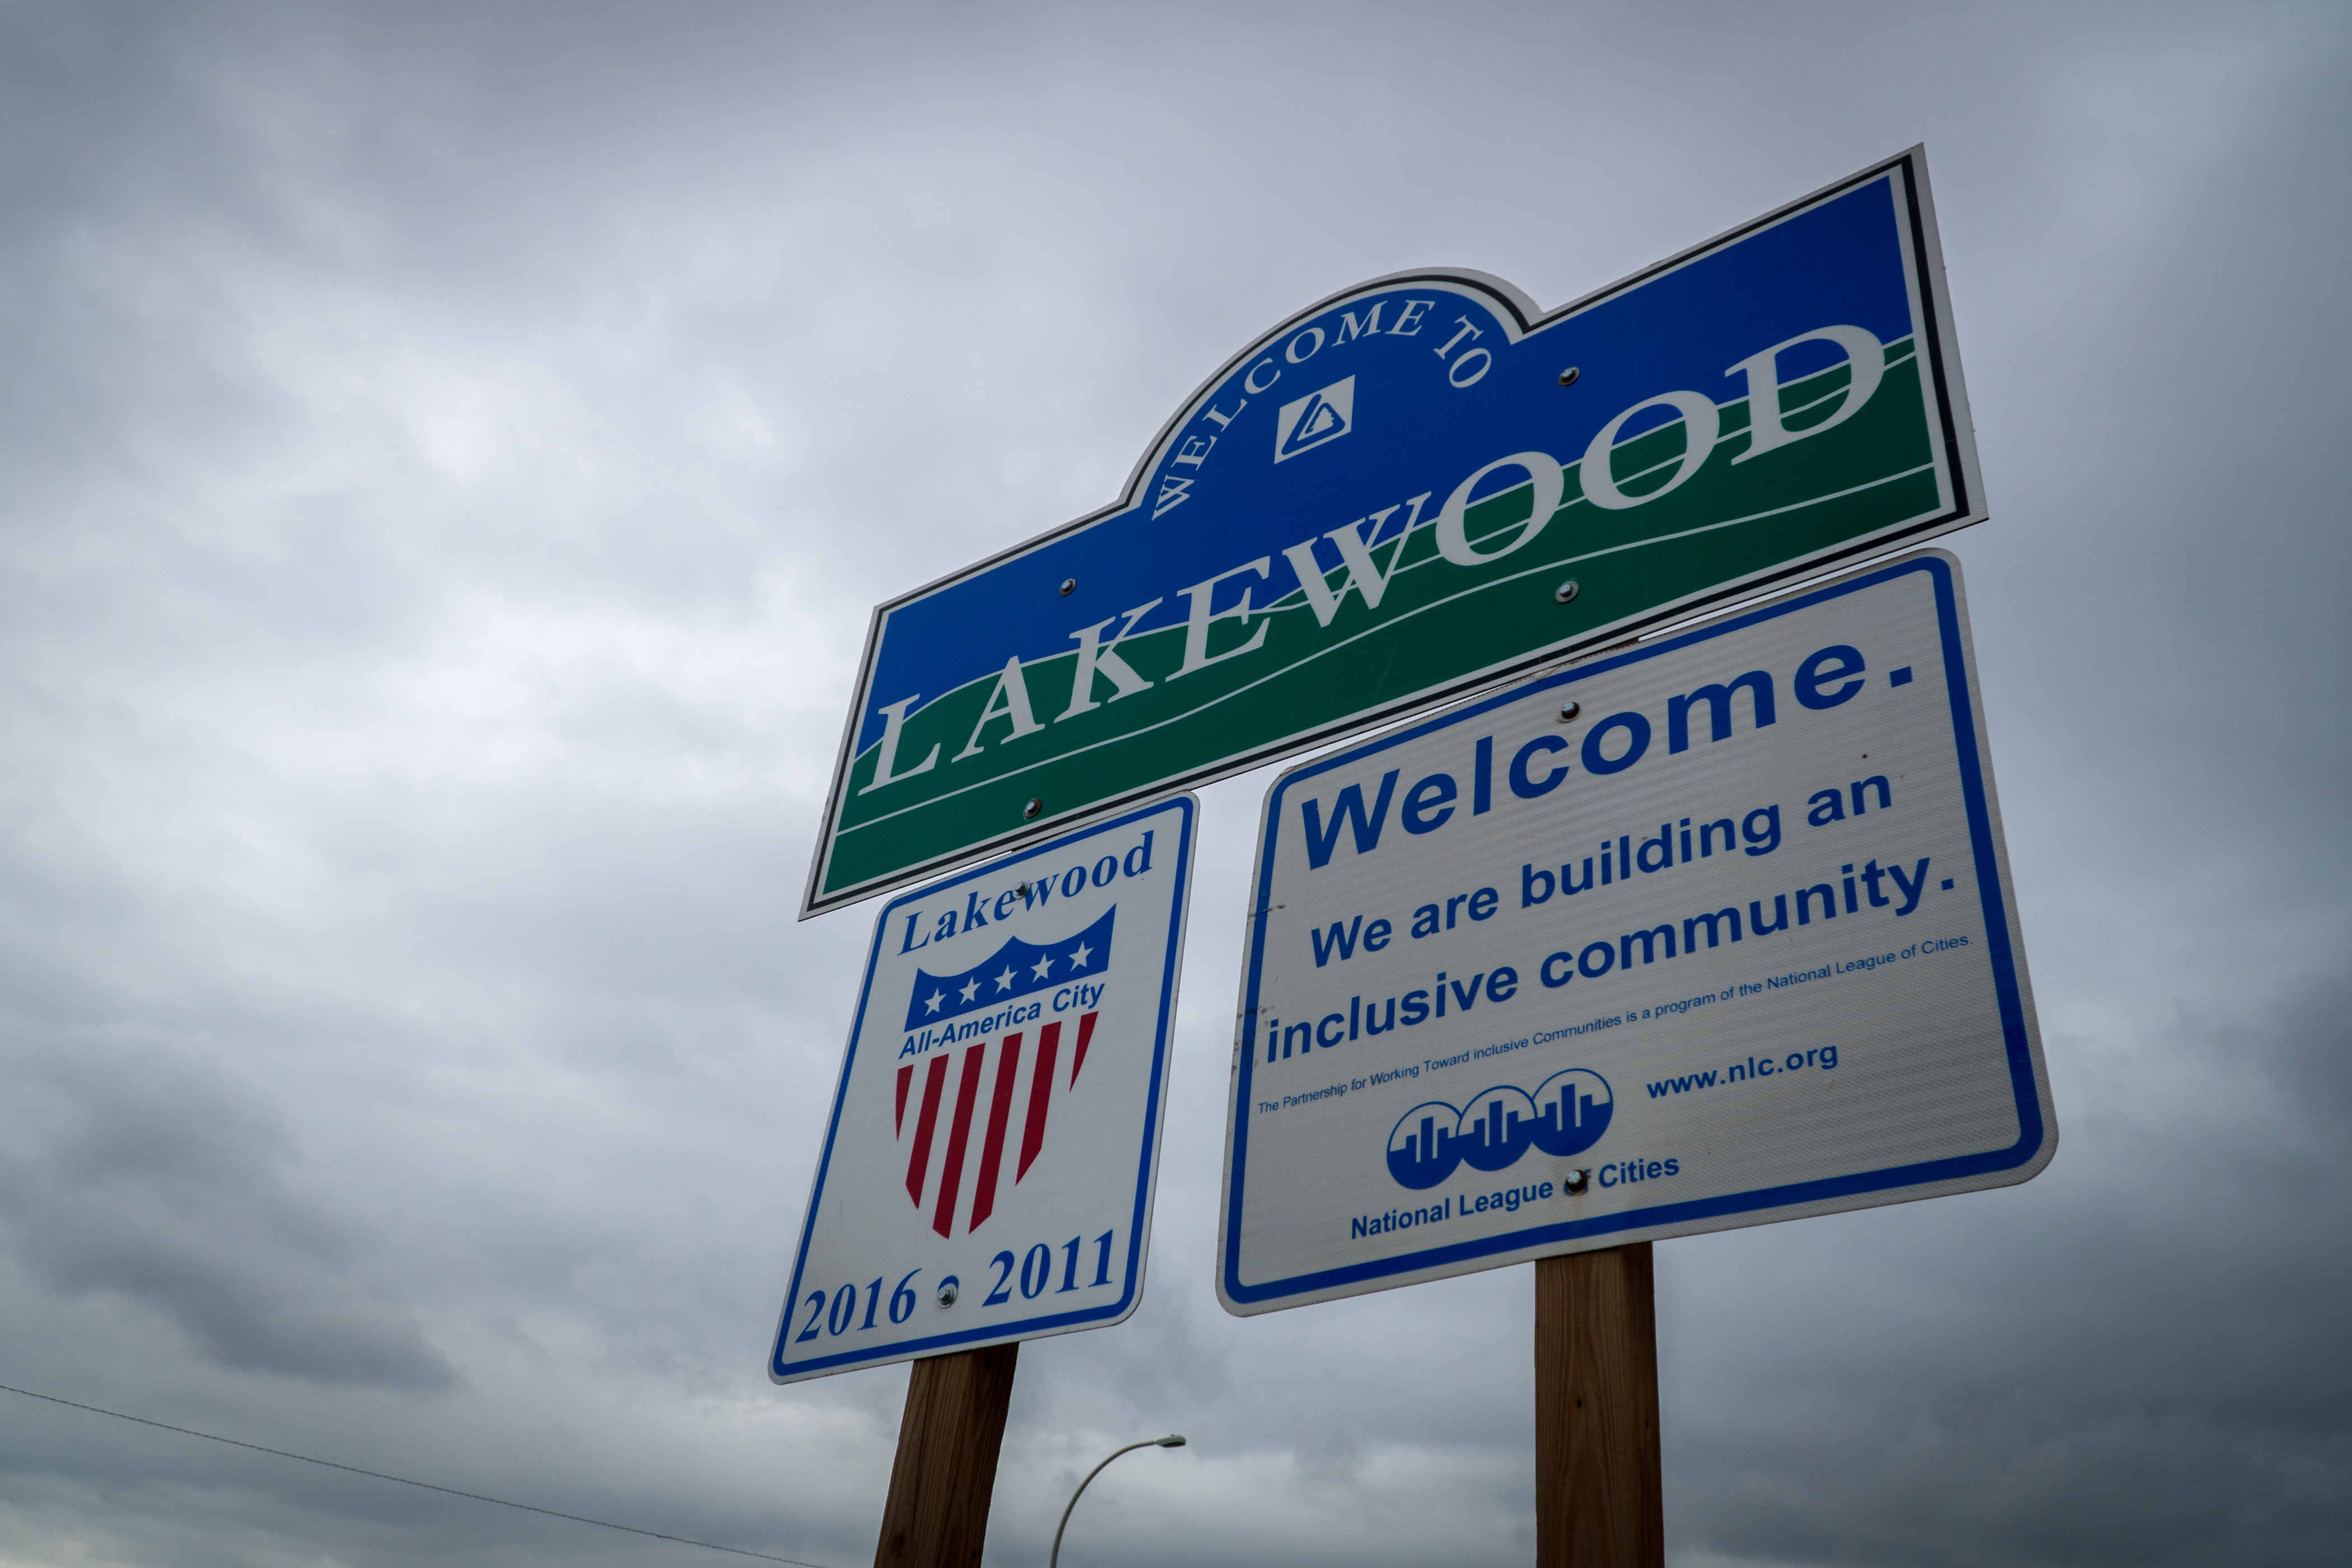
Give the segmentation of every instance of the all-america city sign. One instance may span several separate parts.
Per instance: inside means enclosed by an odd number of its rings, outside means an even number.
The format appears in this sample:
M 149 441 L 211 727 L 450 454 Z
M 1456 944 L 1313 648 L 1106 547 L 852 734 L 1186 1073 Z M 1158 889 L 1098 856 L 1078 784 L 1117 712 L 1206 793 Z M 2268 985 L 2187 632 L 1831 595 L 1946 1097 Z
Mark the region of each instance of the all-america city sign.
M 779 1383 L 1118 1323 L 1135 1311 L 1143 1287 L 1181 963 L 1197 802 L 1183 794 L 893 898 L 879 913 L 772 1354 L 769 1375 Z
M 1549 314 L 1503 280 L 1463 269 L 1405 273 L 1360 285 L 1295 315 L 1237 353 L 1167 424 L 1113 505 L 876 609 L 803 905 L 804 917 L 1189 784 L 1220 776 L 1795 574 L 1977 521 L 1984 515 L 1922 152 L 1916 148 Z

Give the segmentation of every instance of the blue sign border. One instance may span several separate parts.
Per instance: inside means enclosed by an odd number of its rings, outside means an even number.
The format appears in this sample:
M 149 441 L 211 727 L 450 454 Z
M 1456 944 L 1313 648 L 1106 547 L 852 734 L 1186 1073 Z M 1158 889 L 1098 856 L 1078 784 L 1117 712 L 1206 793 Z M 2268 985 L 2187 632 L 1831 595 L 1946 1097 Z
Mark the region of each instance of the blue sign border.
M 1189 884 L 1199 807 L 1196 798 L 1187 792 L 1158 800 L 1129 813 L 968 869 L 958 876 L 901 894 L 888 902 L 878 916 L 781 1318 L 768 1368 L 772 1382 L 876 1365 L 969 1347 L 1009 1342 L 1118 1321 L 1138 1304 L 1149 1240 L 1148 1226 L 1189 897 Z M 863 1034 L 881 945 L 895 910 L 973 881 L 1003 873 L 1020 864 L 1167 812 L 1172 805 L 1182 813 L 1161 987 L 1129 1233 L 1136 1239 L 1128 1255 L 1123 1289 L 1117 1301 L 1099 1307 L 1050 1313 L 899 1342 L 877 1351 L 848 1352 L 787 1363 L 792 1310 L 799 1300 L 810 1240 L 823 1199 L 849 1082 Z
M 1277 779 L 1269 795 L 1257 873 L 1232 1133 L 1221 1284 L 1224 1296 L 1237 1304 L 1265 1303 L 1504 1253 L 1620 1232 L 1949 1181 L 2021 1166 L 2041 1153 L 2046 1136 L 1995 839 L 1955 590 L 1955 561 L 1934 551 L 1657 644 L 1517 686 L 1488 699 L 1309 763 Z M 1244 1194 L 1261 977 L 1267 908 L 1285 797 L 1294 785 L 1507 706 L 1914 574 L 1926 574 L 1933 584 L 1969 836 L 2021 1133 L 2011 1148 L 1540 1226 L 1251 1286 L 1239 1279 Z

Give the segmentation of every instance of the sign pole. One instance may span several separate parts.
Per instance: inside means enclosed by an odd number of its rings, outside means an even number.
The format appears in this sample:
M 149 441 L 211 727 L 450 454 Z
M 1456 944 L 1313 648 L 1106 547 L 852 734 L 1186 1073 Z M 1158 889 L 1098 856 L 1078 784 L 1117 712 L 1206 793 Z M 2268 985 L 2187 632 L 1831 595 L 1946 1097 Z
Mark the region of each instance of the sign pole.
M 1019 1348 L 1018 1342 L 914 1360 L 899 1437 L 875 1559 L 877 1568 L 977 1568 L 981 1562 L 997 1464 Z
M 1539 1259 L 1535 1264 L 1536 1479 L 1538 1568 L 1663 1568 L 1663 1520 L 1653 1256 L 1650 1242 Z

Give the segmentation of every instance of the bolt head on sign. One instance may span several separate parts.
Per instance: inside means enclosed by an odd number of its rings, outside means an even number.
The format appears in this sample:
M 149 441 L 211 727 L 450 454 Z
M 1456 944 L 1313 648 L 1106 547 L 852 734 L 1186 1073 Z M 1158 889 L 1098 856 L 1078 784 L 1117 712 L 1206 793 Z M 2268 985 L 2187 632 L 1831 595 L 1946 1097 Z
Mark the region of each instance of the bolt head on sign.
M 1142 1286 L 1186 914 L 1196 801 L 1182 795 L 894 899 L 880 911 L 769 1371 L 777 1383 L 1118 1322 L 1136 1309 Z
M 1234 1073 L 1218 1279 L 1229 1311 L 1256 1313 L 1552 1255 L 2008 1184 L 2032 1177 L 2054 1153 L 2056 1132 L 2005 855 L 1956 560 L 1932 550 L 1619 655 L 1574 667 L 1288 771 L 1265 797 Z

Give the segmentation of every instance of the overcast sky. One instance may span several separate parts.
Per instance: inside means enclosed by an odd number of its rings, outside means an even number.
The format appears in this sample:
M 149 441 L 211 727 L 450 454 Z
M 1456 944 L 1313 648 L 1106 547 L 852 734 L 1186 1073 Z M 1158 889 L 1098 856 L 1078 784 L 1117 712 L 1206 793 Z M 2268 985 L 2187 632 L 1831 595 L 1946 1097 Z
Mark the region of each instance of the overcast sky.
M 869 605 L 1112 499 L 1145 445 L 1204 374 L 1276 319 L 1365 277 L 1429 264 L 1482 268 L 1552 306 L 1895 152 L 1927 143 L 1992 521 L 1946 541 L 1964 563 L 2009 841 L 2063 1143 L 2044 1176 L 2003 1191 L 1663 1243 L 1657 1254 L 1668 1556 L 1678 1565 L 2303 1564 L 2352 1558 L 2352 852 L 2343 388 L 2352 192 L 2352 14 L 2342 7 L 441 5 L 0 5 L 0 1382 L 446 1485 L 844 1568 L 870 1560 L 907 1377 L 903 1366 L 774 1388 L 763 1373 L 872 910 L 793 921 Z M 1130 1457 L 1090 1491 L 1065 1550 L 1070 1564 L 1508 1564 L 1532 1555 L 1531 1271 L 1524 1267 L 1242 1321 L 1217 1308 L 1210 1264 L 1246 861 L 1265 773 L 1209 788 L 1148 1293 L 1127 1325 L 1024 1347 L 994 1500 L 990 1561 L 1041 1560 L 1067 1488 L 1112 1445 L 1179 1429 L 1192 1446 Z M 0 1394 L 0 1564 L 690 1564 L 712 1554 L 428 1494 Z

